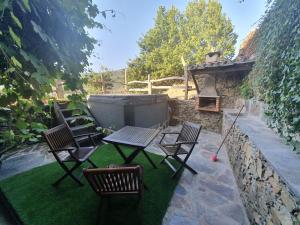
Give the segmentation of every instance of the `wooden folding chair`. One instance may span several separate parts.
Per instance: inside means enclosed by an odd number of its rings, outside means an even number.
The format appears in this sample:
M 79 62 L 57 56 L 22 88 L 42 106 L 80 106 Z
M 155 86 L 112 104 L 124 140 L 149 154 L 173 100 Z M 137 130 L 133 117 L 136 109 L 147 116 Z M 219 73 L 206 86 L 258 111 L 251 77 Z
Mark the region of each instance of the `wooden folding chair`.
M 187 160 L 188 160 L 197 142 L 202 126 L 200 125 L 189 122 L 184 122 L 182 128 L 180 132 L 164 132 L 162 133 L 163 135 L 159 143 L 160 148 L 166 155 L 162 161 L 160 162 L 162 163 L 164 162 L 174 171 L 173 178 L 179 173 L 181 169 L 186 168 L 194 174 L 197 174 L 197 172 L 187 164 Z M 178 135 L 178 136 L 175 143 L 163 143 L 166 134 L 173 134 Z M 171 157 L 178 161 L 181 164 L 178 169 L 175 169 L 175 167 L 168 160 L 169 157 Z M 180 155 L 186 155 L 183 159 L 178 156 Z
M 55 186 L 59 184 L 64 179 L 69 176 L 76 182 L 80 185 L 84 185 L 73 173 L 81 164 L 87 161 L 92 167 L 97 168 L 97 166 L 88 158 L 93 154 L 97 148 L 97 146 L 81 147 L 76 142 L 74 137 L 71 132 L 65 124 L 62 124 L 42 133 L 43 134 L 50 148 L 50 152 L 52 153 L 59 164 L 66 173 L 53 184 Z M 71 167 L 67 166 L 67 162 L 72 162 L 75 164 Z M 82 134 L 88 136 L 91 140 L 92 138 L 90 135 Z M 90 143 L 93 143 L 92 139 Z
M 128 165 L 118 166 L 112 165 L 107 168 L 86 169 L 82 172 L 86 178 L 94 191 L 101 197 L 116 195 L 137 195 L 140 199 L 144 191 L 143 176 L 143 167 L 139 165 Z
M 143 205 L 135 203 L 141 203 L 140 200 L 142 196 L 144 188 L 143 179 L 143 167 L 139 165 L 124 164 L 126 165 L 111 165 L 107 168 L 85 169 L 83 173 L 92 188 L 101 198 L 100 206 L 98 214 L 98 220 L 97 224 L 113 224 L 110 220 L 107 221 L 108 216 L 112 209 L 108 209 L 109 213 L 108 213 L 106 208 L 108 201 L 113 196 L 138 196 L 138 201 L 133 204 L 139 208 Z M 134 210 L 130 207 L 133 202 L 129 203 L 125 202 L 126 209 L 121 209 L 127 211 L 124 218 L 126 221 L 126 215 L 134 213 L 134 217 L 136 221 L 131 224 L 141 224 L 141 220 L 139 210 Z M 128 201 L 126 198 L 125 201 Z

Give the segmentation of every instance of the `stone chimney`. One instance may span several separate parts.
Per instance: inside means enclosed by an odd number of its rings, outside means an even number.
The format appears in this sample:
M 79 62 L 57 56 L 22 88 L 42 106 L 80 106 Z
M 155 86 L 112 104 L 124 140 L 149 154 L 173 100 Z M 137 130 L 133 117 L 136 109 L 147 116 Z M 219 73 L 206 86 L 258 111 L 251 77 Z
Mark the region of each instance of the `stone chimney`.
M 206 55 L 206 61 L 204 62 L 209 63 L 217 62 L 219 59 L 221 55 L 221 52 L 219 51 L 215 52 L 211 52 Z

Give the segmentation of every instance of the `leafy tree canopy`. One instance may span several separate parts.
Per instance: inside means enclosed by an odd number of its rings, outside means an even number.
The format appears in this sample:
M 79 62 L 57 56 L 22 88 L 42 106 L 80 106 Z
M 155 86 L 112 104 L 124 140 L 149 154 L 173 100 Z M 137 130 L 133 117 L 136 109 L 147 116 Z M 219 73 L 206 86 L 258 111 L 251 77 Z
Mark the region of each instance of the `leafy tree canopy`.
M 87 32 L 87 28 L 102 28 L 102 24 L 95 20 L 96 16 L 100 13 L 105 17 L 106 11 L 100 12 L 92 0 L 0 0 L 0 86 L 2 87 L 0 99 L 0 107 L 7 107 L 11 109 L 13 113 L 13 122 L 16 126 L 17 132 L 26 133 L 33 130 L 32 121 L 36 121 L 39 114 L 45 114 L 42 101 L 51 90 L 51 85 L 57 77 L 65 80 L 66 87 L 72 90 L 81 89 L 80 73 L 83 72 L 88 63 L 88 58 L 92 53 L 96 40 L 90 37 Z
M 159 78 L 171 76 L 179 76 L 183 74 L 181 59 L 183 57 L 185 61 L 191 64 L 203 62 L 206 54 L 212 51 L 222 51 L 224 58 L 232 58 L 234 54 L 234 46 L 236 42 L 237 36 L 233 31 L 233 26 L 229 18 L 223 13 L 221 4 L 216 0 L 196 0 L 189 2 L 184 12 L 180 12 L 177 8 L 173 6 L 167 10 L 164 6 L 159 7 L 155 20 L 155 24 L 139 41 L 140 52 L 139 56 L 127 63 L 129 68 L 128 72 L 131 79 L 146 79 L 147 74 L 151 74 L 153 78 Z

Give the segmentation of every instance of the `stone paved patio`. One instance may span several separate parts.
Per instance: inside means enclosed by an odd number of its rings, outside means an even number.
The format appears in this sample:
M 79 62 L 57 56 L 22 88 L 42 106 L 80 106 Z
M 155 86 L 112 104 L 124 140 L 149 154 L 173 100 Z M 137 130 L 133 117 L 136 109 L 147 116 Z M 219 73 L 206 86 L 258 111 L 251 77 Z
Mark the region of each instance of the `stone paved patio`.
M 218 157 L 220 160 L 217 162 L 210 161 L 210 156 L 216 149 L 221 140 L 221 135 L 203 130 L 199 138 L 199 142 L 196 146 L 193 153 L 190 158 L 189 163 L 192 167 L 198 171 L 198 175 L 192 175 L 189 171 L 185 170 L 182 175 L 164 219 L 163 225 L 244 225 L 248 225 L 249 222 L 242 204 L 229 161 L 225 149 L 221 151 Z M 30 148 L 26 149 L 17 154 L 10 157 L 4 161 L 0 173 L 0 180 L 18 173 L 53 161 L 53 158 L 46 152 L 47 148 L 43 143 Z M 146 150 L 160 154 L 161 152 L 156 145 L 160 139 L 161 135 L 160 134 Z M 8 225 L 12 224 L 6 218 L 0 208 L 0 224 Z M 181 129 L 178 127 L 169 127 L 168 130 L 176 130 Z M 169 135 L 166 141 L 175 141 Z
M 199 173 L 195 176 L 187 170 L 184 171 L 175 192 L 163 221 L 163 225 L 247 225 L 249 222 L 243 205 L 240 196 L 227 155 L 226 149 L 222 149 L 218 156 L 219 162 L 212 162 L 210 159 L 212 153 L 216 151 L 221 140 L 221 135 L 203 130 L 200 135 L 198 141 L 200 142 L 196 146 L 188 162 Z M 160 141 L 161 136 L 160 134 L 146 150 L 160 154 L 161 153 L 156 144 Z M 179 130 L 179 127 L 167 128 L 173 131 Z M 169 136 L 167 141 L 176 141 Z

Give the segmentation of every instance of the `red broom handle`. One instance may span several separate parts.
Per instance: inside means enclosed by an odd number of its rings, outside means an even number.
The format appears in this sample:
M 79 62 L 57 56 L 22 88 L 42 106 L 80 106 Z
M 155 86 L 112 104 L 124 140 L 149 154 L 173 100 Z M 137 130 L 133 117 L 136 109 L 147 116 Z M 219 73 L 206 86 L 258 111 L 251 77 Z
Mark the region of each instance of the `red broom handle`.
M 243 104 L 237 115 L 229 130 L 227 132 L 223 140 L 216 153 L 217 155 L 220 150 L 226 139 L 229 134 L 229 133 L 233 127 L 236 121 L 244 107 L 244 106 Z

